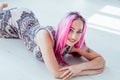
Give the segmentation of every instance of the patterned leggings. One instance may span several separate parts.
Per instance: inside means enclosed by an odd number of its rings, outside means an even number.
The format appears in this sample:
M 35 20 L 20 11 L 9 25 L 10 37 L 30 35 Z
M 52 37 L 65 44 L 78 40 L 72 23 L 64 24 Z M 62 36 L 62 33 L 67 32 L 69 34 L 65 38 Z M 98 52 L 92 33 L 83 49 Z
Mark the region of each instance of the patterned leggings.
M 3 38 L 15 38 L 23 40 L 27 48 L 34 53 L 36 57 L 40 60 L 42 60 L 42 56 L 39 48 L 35 43 L 34 41 L 35 31 L 40 28 L 39 22 L 38 21 L 32 11 L 31 11 L 27 9 L 22 8 L 18 9 L 16 8 L 14 8 L 12 9 L 0 11 L 0 37 Z

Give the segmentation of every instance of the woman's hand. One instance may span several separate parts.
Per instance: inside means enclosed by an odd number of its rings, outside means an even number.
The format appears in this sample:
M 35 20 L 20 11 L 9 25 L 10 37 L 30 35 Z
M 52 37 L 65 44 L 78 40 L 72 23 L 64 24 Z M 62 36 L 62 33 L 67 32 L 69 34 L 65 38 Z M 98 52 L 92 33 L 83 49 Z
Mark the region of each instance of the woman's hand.
M 60 71 L 64 71 L 64 73 L 59 77 L 63 79 L 61 80 L 68 80 L 73 77 L 78 76 L 76 75 L 82 71 L 82 69 L 76 65 L 72 65 L 70 66 L 64 67 L 59 70 Z

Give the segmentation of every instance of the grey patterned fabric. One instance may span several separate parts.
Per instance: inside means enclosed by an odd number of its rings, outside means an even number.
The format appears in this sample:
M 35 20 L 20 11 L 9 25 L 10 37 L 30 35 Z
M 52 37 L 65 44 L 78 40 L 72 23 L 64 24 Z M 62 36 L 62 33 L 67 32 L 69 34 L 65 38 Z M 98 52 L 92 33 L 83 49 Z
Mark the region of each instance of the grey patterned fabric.
M 43 61 L 42 56 L 40 49 L 36 44 L 34 40 L 35 34 L 37 34 L 38 31 L 42 29 L 43 29 L 47 30 L 50 34 L 54 44 L 55 42 L 55 29 L 54 31 L 53 27 L 49 26 L 45 27 L 40 26 L 39 22 L 38 21 L 33 12 L 27 9 L 22 8 L 18 9 L 19 8 L 12 8 L 14 9 L 5 10 L 1 11 L 0 14 L 0 37 L 3 38 L 17 38 L 23 40 L 25 45 L 30 51 L 34 53 L 37 59 Z

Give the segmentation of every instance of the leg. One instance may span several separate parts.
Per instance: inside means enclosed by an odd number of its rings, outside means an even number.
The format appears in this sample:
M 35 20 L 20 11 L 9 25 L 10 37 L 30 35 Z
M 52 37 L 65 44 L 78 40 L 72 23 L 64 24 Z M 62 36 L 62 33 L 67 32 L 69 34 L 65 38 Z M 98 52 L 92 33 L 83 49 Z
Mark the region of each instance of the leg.
M 35 56 L 38 60 L 43 61 L 42 55 L 40 50 L 39 46 L 36 46 L 38 45 L 34 42 L 34 38 L 36 29 L 42 28 L 41 27 L 38 21 L 33 12 L 27 9 L 22 8 L 20 9 L 19 9 L 14 13 L 19 15 L 17 16 L 20 16 L 15 18 L 14 16 L 15 23 L 13 24 L 16 25 L 19 27 L 19 32 L 18 30 L 20 39 L 22 39 L 23 40 L 25 45 L 29 50 L 29 51 L 33 52 Z
M 13 9 L 5 11 L 1 11 L 0 14 L 0 36 L 6 38 L 19 38 L 24 41 L 24 43 L 28 49 L 34 53 L 35 53 L 35 54 L 38 60 L 39 59 L 41 61 L 43 61 L 41 53 L 39 47 L 35 44 L 34 39 L 35 29 L 39 28 L 40 26 L 39 22 L 38 21 L 33 12 L 27 9 L 21 8 L 19 9 Z M 2 6 L 1 9 L 3 8 Z
M 11 10 L 1 10 L 6 7 L 7 7 L 7 3 L 6 5 L 5 3 L 1 5 L 0 8 L 0 38 L 18 38 L 17 30 L 16 27 L 11 24 L 11 20 L 12 16 L 11 14 Z

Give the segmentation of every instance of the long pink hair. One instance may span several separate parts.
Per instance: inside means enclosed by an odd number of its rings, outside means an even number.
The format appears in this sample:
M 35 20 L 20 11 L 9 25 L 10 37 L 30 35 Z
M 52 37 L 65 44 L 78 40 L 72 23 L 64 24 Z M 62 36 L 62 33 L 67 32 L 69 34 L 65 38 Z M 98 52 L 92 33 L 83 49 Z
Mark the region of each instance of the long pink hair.
M 64 60 L 61 55 L 61 50 L 65 47 L 66 39 L 67 41 L 67 36 L 69 32 L 73 21 L 77 19 L 79 19 L 83 21 L 83 29 L 81 37 L 79 41 L 80 42 L 78 42 L 74 45 L 77 49 L 77 47 L 81 48 L 85 40 L 84 41 L 84 37 L 86 30 L 86 23 L 84 18 L 77 12 L 70 12 L 69 14 L 62 19 L 58 25 L 58 28 L 56 32 L 56 41 L 55 54 L 57 58 L 57 61 L 60 63 L 62 63 L 62 65 L 68 65 Z

